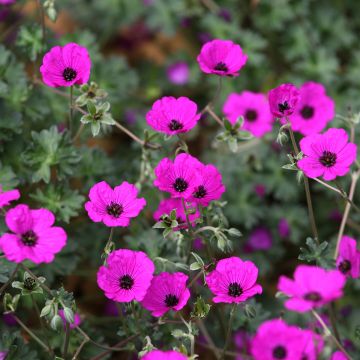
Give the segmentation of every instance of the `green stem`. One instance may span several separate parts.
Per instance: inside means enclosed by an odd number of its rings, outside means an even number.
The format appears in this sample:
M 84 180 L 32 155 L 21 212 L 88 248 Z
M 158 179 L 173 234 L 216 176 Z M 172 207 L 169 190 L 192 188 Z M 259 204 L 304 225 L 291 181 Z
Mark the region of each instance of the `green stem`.
M 76 351 L 73 357 L 72 356 L 72 360 L 76 360 L 85 344 L 90 341 L 89 340 L 88 338 L 84 338 L 83 342 L 80 345 Z
M 69 342 L 70 338 L 70 325 L 66 320 L 65 331 L 65 336 L 63 350 L 63 358 L 65 359 L 67 358 Z
M 140 334 L 141 333 L 142 335 L 142 329 L 140 324 L 140 320 L 137 313 L 135 305 L 135 302 L 133 301 L 129 304 L 131 304 L 131 307 L 132 311 L 135 321 L 137 328 Z
M 226 351 L 228 347 L 231 336 L 232 330 L 232 326 L 236 308 L 236 304 L 235 302 L 232 306 L 230 313 L 230 315 L 227 332 L 225 343 L 220 359 L 224 359 L 225 357 Z
M 70 86 L 70 90 L 69 107 L 69 128 L 70 136 L 72 133 L 72 127 L 73 109 L 73 86 Z
M 32 338 L 45 350 L 50 353 L 51 353 L 51 349 L 41 340 L 21 321 L 18 317 L 13 314 L 13 317 L 18 324 L 23 328 L 23 330 L 27 332 L 31 338 Z
M 331 326 L 334 332 L 334 335 L 339 342 L 341 342 L 340 334 L 339 333 L 337 328 L 335 310 L 335 303 L 331 303 L 329 304 L 329 308 L 330 320 Z

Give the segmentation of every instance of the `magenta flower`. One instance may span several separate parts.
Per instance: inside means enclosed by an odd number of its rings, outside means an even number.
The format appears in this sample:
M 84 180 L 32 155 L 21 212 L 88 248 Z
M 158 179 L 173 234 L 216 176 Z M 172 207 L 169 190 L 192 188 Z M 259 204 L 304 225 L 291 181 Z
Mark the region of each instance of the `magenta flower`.
M 182 61 L 180 61 L 175 63 L 168 66 L 166 72 L 168 80 L 173 84 L 178 85 L 184 85 L 188 82 L 190 74 L 190 72 L 189 67 L 187 63 Z
M 209 74 L 215 74 L 221 76 L 238 76 L 240 70 L 246 63 L 248 56 L 244 54 L 240 46 L 229 40 L 224 40 L 217 39 L 210 41 L 203 45 L 200 53 L 197 58 L 200 67 L 203 72 Z
M 154 102 L 151 110 L 146 115 L 146 120 L 149 126 L 150 126 L 155 130 L 170 135 L 174 135 L 190 131 L 196 124 L 200 118 L 201 114 L 197 114 L 197 105 L 192 101 L 186 97 L 181 97 L 177 98 L 171 97 L 164 97 Z
M 301 335 L 303 342 L 302 356 L 300 360 L 304 359 L 309 360 L 317 360 L 324 346 L 324 341 L 322 337 L 318 334 L 310 330 L 305 329 L 301 331 Z
M 327 123 L 333 119 L 335 115 L 335 104 L 333 100 L 326 95 L 326 91 L 323 85 L 315 82 L 305 82 L 300 89 L 300 99 L 293 113 L 289 117 L 291 124 L 293 130 L 299 132 L 304 135 L 308 135 L 321 132 L 326 127 Z
M 4 5 L 8 5 L 12 4 L 17 0 L 0 0 L 0 4 Z
M 88 82 L 90 76 L 91 62 L 87 49 L 75 43 L 69 43 L 64 46 L 54 46 L 49 52 L 44 55 L 43 62 L 40 69 L 44 83 L 51 87 L 72 86 L 76 84 L 80 85 Z
M 85 203 L 85 208 L 91 220 L 95 222 L 103 222 L 106 226 L 111 227 L 119 226 L 124 227 L 129 226 L 131 218 L 137 217 L 146 204 L 146 200 L 143 198 L 137 198 L 138 192 L 137 188 L 126 181 L 112 189 L 104 180 L 94 185 L 90 190 L 89 195 L 90 201 Z
M 170 310 L 179 311 L 186 305 L 190 297 L 190 292 L 186 285 L 188 278 L 188 276 L 180 272 L 172 273 L 163 272 L 153 277 L 151 284 L 142 302 L 142 306 L 151 312 L 153 316 L 160 317 Z
M 224 104 L 223 111 L 230 123 L 234 125 L 240 116 L 243 116 L 244 121 L 242 129 L 250 132 L 257 137 L 261 137 L 266 133 L 272 130 L 273 117 L 270 111 L 268 100 L 264 94 L 247 91 L 243 91 L 241 94 L 233 93 L 230 94 Z
M 267 228 L 263 227 L 259 227 L 255 229 L 250 233 L 248 242 L 246 244 L 247 248 L 252 251 L 265 250 L 267 250 L 271 248 L 272 244 L 272 236 L 270 232 Z
M 139 301 L 143 300 L 152 280 L 155 267 L 153 263 L 145 253 L 140 251 L 134 251 L 126 249 L 120 249 L 112 252 L 107 259 L 107 266 L 101 266 L 97 274 L 97 282 L 99 287 L 105 292 L 105 296 L 110 299 L 119 302 L 130 302 L 133 300 Z
M 304 154 L 304 158 L 300 159 L 297 164 L 299 168 L 304 172 L 307 177 L 314 178 L 321 176 L 328 181 L 333 180 L 338 176 L 343 176 L 349 172 L 351 165 L 356 159 L 357 146 L 353 143 L 349 143 L 347 133 L 342 129 L 330 128 L 323 134 L 315 134 L 304 137 L 300 142 L 300 146 L 301 150 Z
M 5 360 L 8 354 L 8 351 L 0 351 L 0 360 Z
M 205 165 L 200 163 L 198 167 L 199 181 L 198 185 L 195 188 L 189 200 L 201 205 L 205 207 L 208 206 L 211 201 L 220 199 L 222 194 L 225 192 L 225 187 L 222 182 L 222 178 L 221 174 L 218 170 L 214 165 Z
M 11 209 L 6 213 L 5 220 L 7 227 L 14 233 L 5 233 L 0 238 L 0 247 L 9 261 L 13 261 L 19 263 L 25 260 L 30 260 L 37 264 L 45 262 L 50 264 L 54 259 L 54 255 L 59 252 L 66 245 L 67 236 L 63 228 L 51 226 L 55 223 L 55 218 L 52 212 L 46 209 L 42 209 L 32 210 L 26 205 L 21 204 Z
M 330 359 L 331 360 L 348 360 L 348 358 L 344 353 L 340 351 L 335 351 L 337 352 L 333 353 Z
M 295 110 L 300 99 L 300 93 L 296 86 L 290 83 L 286 83 L 279 86 L 269 91 L 269 98 L 270 110 L 273 116 L 280 118 L 288 116 L 292 114 Z
M 179 352 L 175 351 L 168 351 L 155 350 L 151 351 L 141 358 L 141 360 L 188 360 L 187 356 L 186 356 Z
M 1 185 L 0 186 L 0 208 L 1 208 L 10 204 L 11 201 L 17 200 L 20 198 L 20 194 L 19 190 L 16 189 L 8 191 L 3 191 Z
M 159 221 L 162 215 L 165 214 L 169 215 L 172 210 L 176 209 L 177 221 L 180 224 L 184 224 L 179 228 L 187 228 L 187 221 L 186 216 L 182 202 L 180 198 L 170 198 L 161 200 L 157 210 L 154 212 L 153 216 L 156 221 Z M 188 215 L 190 223 L 194 223 L 194 221 L 200 217 L 200 214 L 194 203 L 194 206 L 190 206 L 195 209 L 195 213 Z M 188 209 L 188 205 L 186 204 L 186 205 Z
M 262 293 L 262 287 L 256 283 L 258 275 L 258 268 L 250 261 L 244 261 L 237 257 L 232 257 L 223 259 L 218 262 L 215 269 L 211 273 L 206 276 L 206 281 L 209 288 L 214 295 L 213 302 L 218 303 L 238 303 L 243 302 L 254 295 Z
M 343 274 L 347 276 L 351 276 L 353 278 L 358 278 L 360 273 L 360 252 L 357 248 L 356 240 L 352 238 L 344 235 L 341 239 L 339 251 L 339 255 L 336 262 L 337 267 L 339 271 Z
M 155 174 L 154 186 L 158 187 L 160 190 L 168 192 L 175 198 L 179 197 L 187 199 L 190 198 L 201 181 L 198 169 L 202 164 L 197 159 L 186 153 L 182 153 L 177 155 L 173 163 L 168 157 L 161 160 L 154 170 Z
M 281 319 L 274 319 L 263 322 L 259 327 L 256 334 L 252 340 L 251 351 L 254 360 L 275 360 L 279 359 L 288 360 L 298 360 L 305 359 L 304 355 L 304 351 L 309 341 L 309 339 L 305 337 L 303 331 L 297 327 L 288 325 Z
M 283 238 L 288 238 L 290 235 L 291 231 L 290 226 L 288 222 L 285 218 L 281 218 L 279 221 L 278 226 L 278 232 L 280 237 Z
M 70 329 L 74 329 L 75 328 L 81 324 L 81 319 L 79 314 L 77 313 L 75 313 L 74 316 L 74 322 L 72 323 L 70 323 Z M 67 323 L 65 316 L 64 311 L 65 310 L 61 309 L 57 311 L 62 320 L 65 328 L 66 325 L 66 321 Z
M 284 276 L 280 277 L 277 289 L 291 298 L 284 302 L 287 309 L 299 312 L 305 312 L 317 307 L 319 307 L 336 299 L 341 297 L 343 294 L 343 288 L 345 284 L 345 277 L 337 270 L 332 270 L 328 271 L 322 268 L 315 266 L 303 265 L 299 265 L 294 272 L 294 280 L 288 278 Z

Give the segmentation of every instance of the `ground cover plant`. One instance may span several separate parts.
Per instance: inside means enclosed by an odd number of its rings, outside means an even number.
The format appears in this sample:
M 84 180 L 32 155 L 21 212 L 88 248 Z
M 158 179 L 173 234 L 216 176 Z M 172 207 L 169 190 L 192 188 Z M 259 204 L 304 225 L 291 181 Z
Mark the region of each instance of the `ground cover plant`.
M 357 144 L 359 136 L 359 54 L 356 33 L 360 25 L 357 2 L 319 1 L 245 1 L 79 0 L 0 0 L 0 299 L 0 359 L 174 359 L 335 360 L 360 358 L 360 337 L 359 278 L 360 272 L 358 183 L 360 175 Z

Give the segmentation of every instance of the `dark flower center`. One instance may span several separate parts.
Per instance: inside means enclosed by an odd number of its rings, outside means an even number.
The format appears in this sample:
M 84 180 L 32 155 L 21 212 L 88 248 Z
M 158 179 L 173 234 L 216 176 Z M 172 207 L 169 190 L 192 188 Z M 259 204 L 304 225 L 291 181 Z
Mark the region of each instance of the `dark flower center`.
M 239 297 L 243 292 L 243 290 L 239 284 L 235 282 L 231 283 L 230 282 L 228 289 L 228 295 L 234 297 Z
M 188 183 L 182 178 L 177 178 L 174 183 L 173 186 L 174 189 L 178 192 L 184 192 L 188 187 Z
M 36 282 L 33 278 L 29 277 L 24 280 L 24 288 L 28 290 L 33 290 L 36 284 Z
M 200 185 L 194 193 L 193 196 L 198 199 L 203 198 L 207 195 L 207 192 L 204 186 L 202 185 Z
M 339 271 L 343 273 L 344 274 L 348 273 L 351 269 L 351 262 L 348 260 L 343 260 L 339 265 L 338 267 Z
M 38 238 L 34 231 L 30 230 L 21 235 L 21 239 L 24 245 L 29 246 L 34 246 L 36 243 Z
M 335 165 L 337 159 L 337 155 L 336 154 L 329 151 L 324 151 L 322 156 L 320 158 L 320 163 L 326 167 L 331 167 Z
M 287 352 L 285 347 L 281 345 L 277 345 L 273 350 L 273 354 L 272 352 L 273 358 L 278 359 L 285 359 L 287 355 Z
M 129 275 L 125 275 L 120 278 L 120 288 L 126 290 L 130 290 L 133 286 L 134 282 L 133 278 Z
M 226 72 L 228 71 L 228 69 L 227 65 L 223 62 L 219 62 L 219 64 L 218 62 L 214 68 L 214 70 Z
M 76 78 L 77 74 L 77 72 L 73 69 L 69 67 L 67 67 L 63 70 L 63 74 L 62 74 L 65 81 L 70 82 Z
M 112 202 L 106 208 L 107 213 L 112 216 L 118 219 L 123 212 L 123 206 L 119 204 Z
M 287 110 L 290 110 L 290 107 L 287 101 L 283 101 L 285 102 L 278 104 L 278 108 L 279 112 L 283 113 Z
M 172 307 L 176 306 L 179 302 L 179 300 L 177 296 L 172 294 L 167 294 L 169 295 L 166 295 L 165 299 L 165 303 L 167 307 Z
M 171 131 L 181 130 L 183 127 L 183 123 L 182 125 L 179 121 L 172 119 L 174 120 L 171 120 L 168 126 Z
M 305 119 L 309 119 L 313 117 L 314 113 L 314 108 L 311 106 L 304 106 L 301 111 L 301 116 Z
M 252 122 L 256 120 L 258 116 L 257 111 L 252 109 L 250 109 L 246 111 L 245 115 L 245 119 L 250 122 Z
M 322 300 L 322 296 L 317 292 L 310 292 L 306 294 L 305 293 L 304 299 L 309 301 L 316 302 L 320 302 L 318 301 Z

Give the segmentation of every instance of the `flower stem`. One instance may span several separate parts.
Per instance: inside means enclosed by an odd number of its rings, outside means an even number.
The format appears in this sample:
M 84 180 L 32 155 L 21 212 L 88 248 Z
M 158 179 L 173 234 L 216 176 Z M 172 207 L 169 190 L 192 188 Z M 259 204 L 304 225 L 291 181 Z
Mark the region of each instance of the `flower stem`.
M 348 360 L 352 360 L 351 356 L 349 355 L 340 343 L 336 338 L 331 332 L 330 330 L 323 320 L 315 310 L 312 310 L 312 313 L 319 323 L 320 323 L 324 330 L 326 334 L 328 334 L 332 339 L 339 349 L 339 350 L 343 352 L 344 354 L 348 359 Z
M 70 325 L 66 320 L 65 331 L 65 336 L 63 350 L 63 358 L 66 359 L 67 357 L 69 343 L 70 337 Z
M 73 109 L 73 86 L 70 86 L 70 90 L 69 107 L 69 126 L 68 126 L 70 134 L 71 136 L 72 131 L 72 127 Z
M 235 302 L 232 306 L 230 313 L 230 316 L 228 326 L 227 333 L 225 341 L 225 344 L 220 358 L 221 360 L 225 358 L 226 352 L 227 349 L 230 341 L 232 330 L 232 326 L 236 308 L 237 304 Z
M 338 256 L 341 239 L 344 233 L 345 228 L 350 211 L 351 207 L 351 203 L 349 201 L 346 205 L 338 234 L 336 246 L 334 254 L 334 259 L 336 260 Z M 354 195 L 356 187 L 356 185 L 360 175 L 360 170 L 358 170 L 350 176 L 352 176 L 352 181 L 350 187 L 349 196 L 349 200 L 352 202 Z
M 19 263 L 15 268 L 13 272 L 10 276 L 7 282 L 4 284 L 3 285 L 0 289 L 0 297 L 2 294 L 7 288 L 13 280 L 15 277 L 19 269 L 19 265 L 20 267 Z
M 33 338 L 40 346 L 46 350 L 46 351 L 51 353 L 51 349 L 41 340 L 20 320 L 16 315 L 13 315 L 13 317 L 18 324 L 23 328 L 23 330 L 27 332 L 31 338 Z
M 84 339 L 76 351 L 73 357 L 72 356 L 72 360 L 76 360 L 85 344 L 90 341 L 89 340 L 88 338 L 84 338 Z

